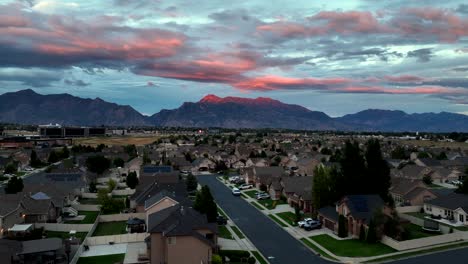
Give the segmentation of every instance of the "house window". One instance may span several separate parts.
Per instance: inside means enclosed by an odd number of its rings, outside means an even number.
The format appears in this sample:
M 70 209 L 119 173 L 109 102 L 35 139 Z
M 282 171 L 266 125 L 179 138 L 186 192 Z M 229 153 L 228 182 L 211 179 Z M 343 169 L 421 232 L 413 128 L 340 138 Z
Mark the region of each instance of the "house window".
M 459 215 L 459 220 L 460 222 L 464 222 L 464 215 L 462 214 Z
M 170 245 L 175 245 L 176 243 L 176 237 L 168 237 L 167 240 L 167 244 Z
M 430 212 L 432 211 L 432 206 L 430 205 L 426 205 L 426 210 Z

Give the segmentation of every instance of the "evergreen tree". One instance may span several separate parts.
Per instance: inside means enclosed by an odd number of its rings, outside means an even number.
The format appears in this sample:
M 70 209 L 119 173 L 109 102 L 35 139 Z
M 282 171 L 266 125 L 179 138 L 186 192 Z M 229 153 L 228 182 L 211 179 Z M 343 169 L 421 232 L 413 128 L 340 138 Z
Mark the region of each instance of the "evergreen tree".
M 36 150 L 32 150 L 30 157 L 30 166 L 36 168 L 42 166 L 42 162 L 38 159 L 37 154 L 35 151 Z
M 139 182 L 137 175 L 137 174 L 134 170 L 133 172 L 129 172 L 126 178 L 126 183 L 129 188 L 134 189 L 135 189 Z
M 366 241 L 369 243 L 376 243 L 377 241 L 376 227 L 375 223 L 373 219 L 371 219 L 368 226 L 368 229 Z
M 110 160 L 101 155 L 96 155 L 98 156 L 92 156 L 88 157 L 86 161 L 86 165 L 88 170 L 95 173 L 100 174 L 104 173 L 110 166 Z
M 365 154 L 367 164 L 366 177 L 366 181 L 362 185 L 367 187 L 367 190 L 364 190 L 364 193 L 370 194 L 375 193 L 379 194 L 384 201 L 389 201 L 389 196 L 388 191 L 391 185 L 390 169 L 386 161 L 383 159 L 379 141 L 378 139 L 370 139 L 367 143 L 367 148 Z
M 70 154 L 69 149 L 68 150 L 67 146 L 64 146 L 61 151 L 60 153 L 60 157 L 61 159 L 65 159 L 69 158 Z
M 191 174 L 189 174 L 186 179 L 186 184 L 188 193 L 196 190 L 198 185 L 198 182 L 195 176 Z
M 366 193 L 367 186 L 371 186 L 369 182 L 365 182 L 366 178 L 365 170 L 366 171 L 365 161 L 362 155 L 358 144 L 356 141 L 352 142 L 348 140 L 345 144 L 343 155 L 340 162 L 341 166 L 341 171 L 343 175 L 344 183 L 348 190 L 346 194 L 361 194 Z
M 8 194 L 15 194 L 22 191 L 24 187 L 23 182 L 24 181 L 20 178 L 15 176 L 13 177 L 11 177 L 6 186 L 5 191 Z
M 361 225 L 360 227 L 359 240 L 361 241 L 365 241 L 366 239 L 366 234 L 365 230 L 364 225 Z
M 216 222 L 216 219 L 218 215 L 217 208 L 217 206 L 210 191 L 209 187 L 205 185 L 201 189 L 196 195 L 195 201 L 193 205 L 193 208 L 203 214 L 207 215 L 208 222 Z
M 342 215 L 339 216 L 338 227 L 338 236 L 342 238 L 348 237 L 346 236 L 348 235 L 347 233 L 346 220 L 344 216 Z
M 122 158 L 118 157 L 114 159 L 113 162 L 114 166 L 117 167 L 123 167 L 125 165 L 125 161 Z
M 59 159 L 60 161 L 59 156 L 56 151 L 51 151 L 48 158 L 48 163 L 55 163 L 59 161 Z

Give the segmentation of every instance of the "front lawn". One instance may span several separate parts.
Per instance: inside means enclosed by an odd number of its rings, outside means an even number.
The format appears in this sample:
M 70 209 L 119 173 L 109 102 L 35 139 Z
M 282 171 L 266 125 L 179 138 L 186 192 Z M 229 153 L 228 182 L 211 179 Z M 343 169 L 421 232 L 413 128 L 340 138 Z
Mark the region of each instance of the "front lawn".
M 268 262 L 263 258 L 258 251 L 251 251 L 251 252 L 260 264 L 268 264 Z
M 284 221 L 293 226 L 297 226 L 296 220 L 296 216 L 295 213 L 291 212 L 283 212 L 281 213 L 277 213 L 276 215 L 284 220 Z
M 331 252 L 338 256 L 349 257 L 369 257 L 392 253 L 396 251 L 395 250 L 387 246 L 380 243 L 371 244 L 355 239 L 337 240 L 326 234 L 322 234 L 324 235 L 320 235 L 309 237 L 314 241 Z
M 218 227 L 219 237 L 232 240 L 233 239 L 234 239 L 231 233 L 227 228 L 227 227 L 223 225 L 219 225 Z
M 231 228 L 236 235 L 241 239 L 245 238 L 245 237 L 241 231 L 235 226 L 231 226 Z
M 228 218 L 224 211 L 219 207 L 217 209 L 219 215 L 223 216 L 224 218 L 228 219 Z
M 92 236 L 99 236 L 114 235 L 125 234 L 127 233 L 126 228 L 126 221 L 120 221 L 118 222 L 107 222 L 99 223 L 94 232 Z
M 269 217 L 276 222 L 281 226 L 284 227 L 289 227 L 274 215 L 272 214 L 268 214 Z
M 256 190 L 250 190 L 248 191 L 242 192 L 245 194 L 254 199 L 256 198 L 256 194 L 255 193 L 259 192 Z
M 258 203 L 270 210 L 275 209 L 276 207 L 276 205 L 283 204 L 285 204 L 286 203 L 282 200 L 276 200 L 267 199 L 263 200 L 259 200 Z
M 80 211 L 79 210 L 78 215 L 85 215 L 85 218 L 82 220 L 75 221 L 75 220 L 66 221 L 63 223 L 70 224 L 93 224 L 98 216 L 99 212 L 97 211 Z
M 93 264 L 97 263 L 102 264 L 109 264 L 120 263 L 124 262 L 125 254 L 114 254 L 112 255 L 95 256 L 91 257 L 80 257 L 77 263 L 78 264 Z
M 305 238 L 304 238 L 299 239 L 303 242 L 314 251 L 324 257 L 332 260 L 336 260 L 337 259 L 331 256 L 321 249 L 314 244 L 309 240 Z
M 407 240 L 422 238 L 429 237 L 433 236 L 440 235 L 440 233 L 432 233 L 424 231 L 421 226 L 416 225 L 411 223 L 412 224 L 409 224 L 405 225 L 405 227 L 409 232 L 409 236 Z
M 56 238 L 67 239 L 71 237 L 69 233 L 70 232 L 66 232 L 48 231 L 44 231 L 47 233 L 45 234 L 47 238 L 51 238 L 55 237 Z M 87 234 L 87 232 L 77 232 L 74 236 L 77 238 L 79 238 L 81 242 L 83 242 Z

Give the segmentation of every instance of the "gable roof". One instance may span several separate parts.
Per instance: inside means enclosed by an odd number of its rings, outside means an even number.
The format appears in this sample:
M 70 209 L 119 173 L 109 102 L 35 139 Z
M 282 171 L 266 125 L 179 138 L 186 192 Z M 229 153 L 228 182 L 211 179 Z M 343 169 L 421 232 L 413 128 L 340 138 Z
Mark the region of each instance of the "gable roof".
M 442 196 L 439 197 L 425 202 L 426 204 L 430 204 L 436 206 L 452 210 L 457 210 L 455 209 L 461 208 L 466 212 L 468 212 L 468 195 L 455 193 L 450 193 L 450 194 Z
M 364 220 L 364 222 L 368 222 L 373 216 L 376 211 L 382 209 L 384 205 L 383 201 L 379 195 L 348 195 L 343 198 L 341 202 L 345 203 L 350 211 L 349 213 L 353 218 L 358 219 Z

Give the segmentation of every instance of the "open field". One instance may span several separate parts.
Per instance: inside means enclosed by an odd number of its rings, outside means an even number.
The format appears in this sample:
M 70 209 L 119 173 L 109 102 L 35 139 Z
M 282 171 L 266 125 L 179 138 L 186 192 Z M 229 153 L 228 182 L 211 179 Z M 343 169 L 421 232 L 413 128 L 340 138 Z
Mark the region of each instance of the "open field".
M 160 135 L 150 135 L 146 136 L 127 136 L 99 137 L 73 138 L 73 144 L 77 145 L 81 144 L 86 145 L 96 146 L 100 144 L 120 146 L 121 145 L 126 145 L 133 144 L 137 146 L 141 146 L 152 143 L 161 137 Z
M 464 149 L 468 149 L 468 143 L 460 142 L 451 142 L 433 141 L 413 140 L 399 140 L 401 141 L 397 141 L 402 144 L 413 145 L 421 147 L 427 147 L 446 148 L 457 149 L 459 148 Z

